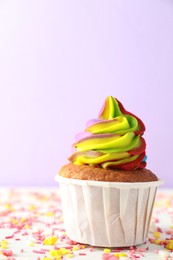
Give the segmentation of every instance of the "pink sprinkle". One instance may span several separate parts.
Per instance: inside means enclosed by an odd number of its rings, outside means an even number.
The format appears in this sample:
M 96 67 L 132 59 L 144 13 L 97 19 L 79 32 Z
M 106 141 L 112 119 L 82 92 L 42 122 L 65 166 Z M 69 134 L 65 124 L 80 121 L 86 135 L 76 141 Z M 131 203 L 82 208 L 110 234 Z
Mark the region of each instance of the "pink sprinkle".
M 24 251 L 23 247 L 20 252 L 23 253 Z
M 13 255 L 13 251 L 11 250 L 1 250 L 2 254 L 5 256 L 12 256 Z
M 29 235 L 27 234 L 29 233 L 25 232 L 21 234 L 22 236 Z
M 92 252 L 95 250 L 92 248 L 90 248 L 89 251 Z
M 40 250 L 34 250 L 31 252 L 41 254 L 45 254 L 45 252 Z
M 144 248 L 139 248 L 135 251 L 140 252 L 146 252 L 146 249 Z
M 74 241 L 73 241 L 67 237 L 66 236 L 66 240 L 67 244 L 72 245 L 77 245 L 78 243 Z
M 159 219 L 157 218 L 155 218 L 154 221 L 155 223 L 159 223 Z
M 171 230 L 167 230 L 166 233 L 166 234 L 171 235 L 172 235 L 172 231 Z
M 154 243 L 155 239 L 151 238 L 149 238 L 149 242 L 152 243 Z
M 128 249 L 132 250 L 136 249 L 136 247 L 132 246 Z
M 119 260 L 119 258 L 115 256 L 112 255 L 109 259 L 110 260 Z
M 6 236 L 5 239 L 11 239 L 15 236 L 13 235 L 9 236 Z
M 86 256 L 86 253 L 79 253 L 80 256 Z
M 47 249 L 43 249 L 45 248 L 41 249 L 41 251 L 49 252 L 51 250 Z
M 157 227 L 157 231 L 161 233 L 163 233 L 162 229 L 159 227 Z
M 111 255 L 106 253 L 103 253 L 102 255 L 102 259 L 105 260 L 109 260 L 109 259 Z

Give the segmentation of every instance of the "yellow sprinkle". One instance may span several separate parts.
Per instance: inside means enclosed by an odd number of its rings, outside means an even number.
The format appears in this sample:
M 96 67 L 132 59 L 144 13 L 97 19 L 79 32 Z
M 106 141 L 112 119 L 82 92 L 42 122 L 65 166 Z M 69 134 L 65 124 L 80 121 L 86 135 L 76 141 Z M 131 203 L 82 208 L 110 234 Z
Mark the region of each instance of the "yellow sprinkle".
M 1 245 L 3 243 L 4 244 L 8 244 L 8 241 L 4 239 L 4 240 L 1 241 Z
M 104 253 L 110 253 L 112 251 L 108 248 L 105 248 L 104 251 Z
M 67 254 L 67 258 L 73 258 L 75 256 L 72 254 Z
M 2 244 L 1 242 L 1 247 L 2 249 L 6 249 L 8 247 L 7 244 Z
M 166 249 L 173 250 L 173 244 L 169 243 L 171 244 L 167 244 L 166 246 Z
M 44 257 L 43 260 L 52 260 L 52 258 L 48 257 Z
M 82 250 L 83 249 L 87 247 L 85 245 L 81 245 Z
M 19 220 L 22 222 L 26 222 L 26 217 L 25 219 L 24 217 Z
M 126 257 L 129 256 L 125 253 L 114 253 L 114 256 L 119 257 Z
M 49 252 L 52 257 L 56 257 L 56 258 L 60 256 L 61 257 L 62 256 L 62 252 L 59 250 L 50 250 Z
M 168 244 L 166 245 L 166 249 L 173 250 L 173 240 L 167 240 Z
M 4 240 L 1 241 L 0 246 L 3 250 L 4 249 L 8 248 L 8 241 L 4 239 Z
M 7 209 L 12 209 L 12 205 L 8 203 L 7 203 L 3 206 Z
M 54 245 L 57 241 L 57 237 L 47 237 L 49 238 L 45 238 L 45 240 L 43 242 L 44 245 Z
M 47 196 L 43 196 L 41 199 L 41 201 L 46 201 L 50 198 Z
M 18 224 L 18 221 L 16 219 L 12 219 L 11 222 L 13 224 Z
M 31 227 L 29 225 L 25 225 L 24 227 L 25 229 L 29 229 Z
M 60 250 L 63 255 L 68 254 L 72 253 L 71 252 L 69 249 L 63 248 L 58 249 Z
M 52 212 L 48 212 L 44 215 L 50 217 L 54 216 L 54 213 Z
M 160 238 L 160 232 L 157 231 L 153 233 L 153 236 L 156 238 Z
M 29 210 L 33 211 L 34 210 L 37 208 L 33 205 L 30 205 L 29 208 Z
M 173 229 L 173 226 L 170 226 L 171 229 Z
M 30 243 L 29 246 L 32 246 L 30 247 L 34 246 L 34 243 Z
M 73 250 L 75 251 L 79 250 L 79 247 L 77 246 L 73 246 Z
M 160 243 L 161 241 L 162 243 L 162 240 L 156 239 L 154 240 L 154 244 L 155 244 L 159 245 Z

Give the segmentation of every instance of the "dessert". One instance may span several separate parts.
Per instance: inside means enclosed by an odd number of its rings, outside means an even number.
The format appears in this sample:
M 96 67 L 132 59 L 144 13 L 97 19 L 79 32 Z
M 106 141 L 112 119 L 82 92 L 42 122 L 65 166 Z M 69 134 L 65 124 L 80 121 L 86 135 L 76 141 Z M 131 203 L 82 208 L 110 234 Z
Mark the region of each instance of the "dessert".
M 145 130 L 145 126 L 141 120 L 135 115 L 127 111 L 119 101 L 109 95 L 106 99 L 97 119 L 90 120 L 87 124 L 85 131 L 76 136 L 76 141 L 73 146 L 73 152 L 69 158 L 70 163 L 61 168 L 57 177 L 61 187 L 62 199 L 62 204 L 64 216 L 64 221 L 67 233 L 70 239 L 80 242 L 92 245 L 113 247 L 120 246 L 130 246 L 139 244 L 145 241 L 149 226 L 155 196 L 157 188 L 163 181 L 158 180 L 156 175 L 146 168 L 146 144 L 143 135 Z

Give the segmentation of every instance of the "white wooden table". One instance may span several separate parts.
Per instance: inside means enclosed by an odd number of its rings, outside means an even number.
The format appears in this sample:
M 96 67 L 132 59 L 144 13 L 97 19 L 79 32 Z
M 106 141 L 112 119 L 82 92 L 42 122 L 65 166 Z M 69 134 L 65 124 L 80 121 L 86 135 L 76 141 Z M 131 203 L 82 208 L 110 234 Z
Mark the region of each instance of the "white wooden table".
M 70 259 L 70 258 L 87 260 L 91 259 L 95 260 L 100 259 L 104 259 L 105 252 L 107 252 L 107 259 L 108 259 L 115 254 L 117 249 L 113 249 L 113 251 L 106 250 L 103 248 L 94 248 L 86 245 L 84 249 L 82 245 L 72 243 L 66 236 L 63 226 L 63 221 L 61 207 L 61 202 L 58 188 L 0 188 L 0 259 L 6 259 L 10 260 L 23 259 L 39 260 L 44 259 L 56 259 L 52 255 L 58 252 L 63 252 L 62 248 L 67 247 L 61 259 Z M 158 190 L 151 223 L 150 231 L 148 235 L 147 243 L 139 246 L 135 250 L 135 255 L 140 257 L 142 259 L 154 260 L 159 259 L 166 259 L 164 255 L 161 258 L 161 253 L 165 255 L 165 249 L 164 245 L 158 245 L 158 243 L 165 244 L 168 239 L 173 241 L 173 190 Z M 127 254 L 128 249 L 121 250 L 119 251 Z M 160 236 L 160 238 L 155 238 L 154 236 Z M 160 233 L 153 233 L 160 230 Z M 173 259 L 170 255 L 168 259 Z M 142 250 L 146 252 L 137 252 Z M 159 255 L 157 252 L 161 250 Z M 122 260 L 126 258 L 118 258 Z

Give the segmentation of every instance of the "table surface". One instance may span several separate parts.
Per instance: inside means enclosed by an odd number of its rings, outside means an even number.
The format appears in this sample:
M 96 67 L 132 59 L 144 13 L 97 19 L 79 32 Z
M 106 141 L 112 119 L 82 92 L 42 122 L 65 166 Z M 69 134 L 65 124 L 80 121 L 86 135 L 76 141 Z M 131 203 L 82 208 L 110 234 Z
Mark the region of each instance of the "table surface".
M 173 190 L 158 190 L 155 203 L 149 232 L 146 244 L 143 244 L 134 248 L 117 249 L 117 248 L 112 249 L 98 248 L 78 244 L 68 239 L 65 233 L 61 208 L 61 203 L 59 189 L 51 188 L 0 188 L 0 259 L 16 260 L 17 259 L 26 259 L 39 260 L 43 259 L 47 260 L 56 259 L 61 256 L 61 259 L 70 259 L 70 258 L 87 260 L 90 259 L 102 259 L 113 260 L 118 259 L 113 255 L 119 253 L 126 253 L 130 258 L 119 257 L 120 260 L 124 259 L 133 259 L 138 258 L 151 260 L 164 259 L 167 253 L 169 255 L 169 259 L 173 259 L 171 255 L 171 248 L 173 251 Z

